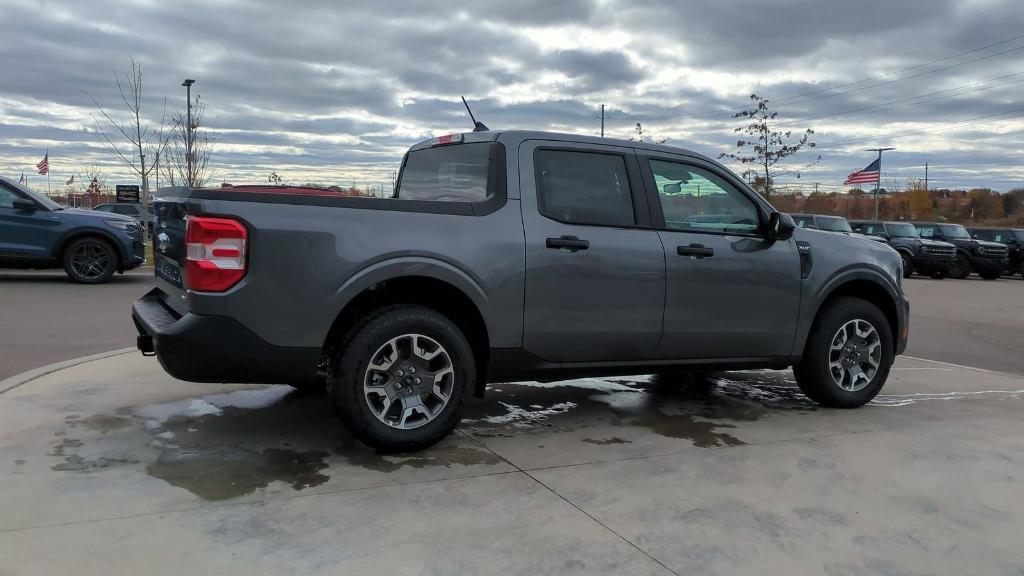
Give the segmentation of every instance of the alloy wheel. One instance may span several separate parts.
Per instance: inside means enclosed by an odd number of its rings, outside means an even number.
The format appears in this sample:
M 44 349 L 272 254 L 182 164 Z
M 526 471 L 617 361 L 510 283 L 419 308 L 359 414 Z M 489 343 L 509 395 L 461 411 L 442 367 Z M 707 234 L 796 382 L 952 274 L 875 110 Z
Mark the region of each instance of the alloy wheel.
M 434 420 L 449 403 L 454 387 L 455 370 L 450 355 L 436 339 L 420 334 L 404 334 L 391 339 L 380 347 L 372 356 L 364 374 L 363 392 L 365 400 L 372 413 L 382 422 L 393 428 L 407 430 L 418 428 Z
M 85 243 L 79 245 L 71 255 L 70 263 L 72 268 L 77 275 L 83 279 L 88 280 L 95 280 L 102 277 L 105 273 L 110 263 L 110 257 L 106 248 L 98 244 L 92 243 Z
M 855 319 L 847 322 L 836 332 L 831 341 L 829 352 L 828 368 L 834 382 L 840 389 L 849 392 L 855 392 L 864 388 L 872 381 L 880 366 L 882 356 L 881 339 L 875 327 L 868 321 L 861 319 Z

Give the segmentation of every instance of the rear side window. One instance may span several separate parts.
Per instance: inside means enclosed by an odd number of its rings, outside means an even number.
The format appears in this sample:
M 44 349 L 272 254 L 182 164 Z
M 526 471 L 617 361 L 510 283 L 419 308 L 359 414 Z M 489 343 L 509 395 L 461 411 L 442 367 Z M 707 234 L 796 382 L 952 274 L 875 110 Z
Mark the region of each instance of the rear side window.
M 416 150 L 408 153 L 395 197 L 400 199 L 459 202 L 481 202 L 491 198 L 488 183 L 491 143 L 469 143 Z
M 635 216 L 625 161 L 621 155 L 611 154 L 540 149 L 535 152 L 539 210 L 545 216 L 565 223 L 614 226 L 631 226 L 636 224 Z

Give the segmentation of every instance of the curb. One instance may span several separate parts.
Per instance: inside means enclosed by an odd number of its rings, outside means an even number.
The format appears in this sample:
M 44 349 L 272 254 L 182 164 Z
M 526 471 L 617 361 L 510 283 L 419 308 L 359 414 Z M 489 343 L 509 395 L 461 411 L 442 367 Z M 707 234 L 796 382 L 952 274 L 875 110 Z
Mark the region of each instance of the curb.
M 15 375 L 0 381 L 0 395 L 5 393 L 31 381 L 52 373 L 86 363 L 110 357 L 127 354 L 136 351 L 136 347 L 129 347 L 81 357 L 51 364 Z

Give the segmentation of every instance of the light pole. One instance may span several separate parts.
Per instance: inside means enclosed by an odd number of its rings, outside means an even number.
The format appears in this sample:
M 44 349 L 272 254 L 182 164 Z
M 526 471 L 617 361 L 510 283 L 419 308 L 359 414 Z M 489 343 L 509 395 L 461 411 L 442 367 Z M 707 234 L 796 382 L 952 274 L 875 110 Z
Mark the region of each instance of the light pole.
M 190 94 L 191 86 L 195 83 L 195 79 L 185 79 L 181 85 L 186 87 L 187 113 L 186 140 L 186 165 L 187 169 L 186 176 L 186 185 L 191 187 L 193 178 L 192 173 L 192 130 L 191 107 L 191 98 Z
M 874 193 L 875 200 L 874 205 L 874 219 L 877 220 L 879 216 L 879 203 L 880 183 L 882 164 L 881 160 L 883 151 L 895 150 L 893 147 L 868 149 L 866 151 L 878 152 L 878 167 L 877 165 L 878 174 L 876 181 L 876 187 Z

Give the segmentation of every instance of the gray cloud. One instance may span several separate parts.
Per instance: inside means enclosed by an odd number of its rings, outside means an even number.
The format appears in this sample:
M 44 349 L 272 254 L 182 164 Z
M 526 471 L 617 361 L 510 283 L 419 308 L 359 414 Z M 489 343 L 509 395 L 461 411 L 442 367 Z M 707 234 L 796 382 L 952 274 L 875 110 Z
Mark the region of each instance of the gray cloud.
M 912 171 L 929 159 L 962 185 L 1022 177 L 1014 163 L 1021 147 L 1023 114 L 1000 121 L 941 132 L 951 122 L 1024 108 L 1019 84 L 981 81 L 1021 72 L 1024 38 L 863 84 L 843 85 L 1020 36 L 1024 17 L 1013 0 L 891 0 L 887 2 L 827 3 L 805 0 L 704 2 L 548 1 L 493 2 L 474 0 L 448 6 L 422 0 L 381 3 L 312 0 L 289 6 L 278 2 L 53 2 L 45 11 L 29 0 L 9 0 L 0 7 L 0 18 L 9 23 L 0 60 L 0 169 L 6 173 L 30 172 L 43 149 L 50 148 L 55 173 L 85 163 L 105 164 L 113 178 L 129 178 L 97 144 L 89 94 L 114 111 L 118 100 L 111 73 L 125 70 L 128 54 L 144 62 L 148 109 L 157 122 L 165 104 L 171 113 L 185 102 L 180 79 L 194 77 L 218 145 L 215 162 L 222 178 L 263 180 L 270 170 L 281 169 L 297 180 L 366 178 L 384 182 L 398 163 L 402 148 L 429 135 L 470 127 L 458 97 L 470 97 L 478 117 L 494 128 L 554 128 L 593 135 L 598 130 L 597 105 L 608 104 L 607 134 L 630 138 L 636 122 L 643 122 L 647 135 L 714 155 L 734 145 L 732 112 L 746 105 L 751 91 L 770 96 L 788 127 L 814 127 L 821 144 L 880 135 L 877 143 L 898 146 L 890 161 L 894 170 Z M 822 149 L 823 162 L 803 176 L 831 184 L 864 163 L 863 143 Z M 944 98 L 909 98 L 949 89 Z M 899 131 L 935 130 L 901 137 Z M 918 78 L 888 83 L 915 73 Z M 1011 134 L 994 133 L 1013 126 Z

